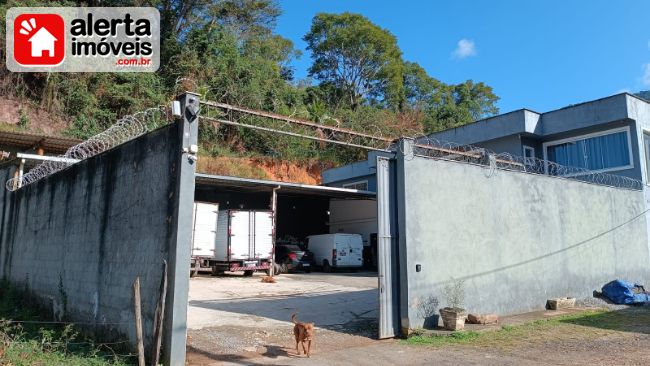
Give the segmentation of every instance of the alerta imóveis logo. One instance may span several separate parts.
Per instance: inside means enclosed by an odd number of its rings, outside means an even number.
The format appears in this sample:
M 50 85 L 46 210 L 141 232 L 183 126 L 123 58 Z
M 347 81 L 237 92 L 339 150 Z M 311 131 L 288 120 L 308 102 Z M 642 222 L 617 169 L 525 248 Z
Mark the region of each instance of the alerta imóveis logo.
M 22 14 L 14 19 L 14 38 L 13 42 L 14 48 L 13 56 L 17 63 L 24 66 L 55 66 L 59 64 L 64 60 L 65 54 L 65 27 L 63 18 L 56 14 Z
M 96 7 L 82 8 L 60 7 L 40 7 L 28 8 L 14 7 L 7 11 L 6 33 L 7 39 L 6 63 L 9 70 L 19 72 L 152 72 L 158 70 L 160 55 L 160 18 L 157 9 L 148 7 Z

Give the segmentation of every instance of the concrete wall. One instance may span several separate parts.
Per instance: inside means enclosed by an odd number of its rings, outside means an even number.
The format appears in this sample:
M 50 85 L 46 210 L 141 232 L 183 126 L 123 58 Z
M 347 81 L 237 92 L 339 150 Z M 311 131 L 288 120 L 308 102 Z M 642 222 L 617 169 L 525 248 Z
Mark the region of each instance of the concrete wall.
M 390 153 L 374 151 L 369 151 L 367 160 L 354 163 L 335 168 L 324 170 L 321 175 L 322 177 L 322 184 L 327 186 L 342 187 L 346 184 L 367 180 L 368 182 L 368 191 L 376 191 L 376 164 L 377 156 L 385 156 L 389 157 L 394 155 Z
M 534 113 L 523 109 L 514 111 L 480 120 L 472 123 L 431 134 L 428 136 L 438 139 L 442 142 L 454 142 L 463 145 L 469 144 L 474 145 L 486 141 L 527 132 L 526 129 L 527 125 L 534 130 L 535 128 L 529 120 Z
M 645 210 L 647 206 L 643 192 L 600 186 L 572 180 L 500 170 L 492 172 L 486 167 L 418 157 L 408 158 L 400 157 L 397 170 L 399 195 L 400 249 L 402 294 L 401 315 L 403 327 L 416 328 L 423 325 L 422 306 L 428 296 L 437 296 L 441 307 L 448 305 L 444 287 L 456 280 L 464 280 L 465 308 L 472 312 L 495 312 L 502 315 L 543 309 L 548 298 L 563 296 L 588 297 L 608 281 L 619 278 L 635 281 L 650 280 L 650 257 Z M 415 271 L 419 263 L 421 272 Z
M 550 135 L 567 132 L 573 130 L 590 127 L 609 122 L 622 120 L 628 118 L 627 107 L 627 93 L 620 94 L 570 106 L 560 109 L 548 112 L 542 114 L 541 122 L 543 135 Z
M 177 235 L 179 196 L 179 165 L 181 153 L 182 123 L 167 126 L 129 142 L 13 192 L 4 189 L 4 183 L 11 172 L 3 172 L 0 198 L 3 209 L 0 218 L 0 272 L 3 278 L 17 284 L 24 284 L 49 306 L 59 312 L 66 311 L 63 317 L 76 322 L 90 323 L 89 329 L 104 338 L 135 341 L 132 282 L 140 276 L 142 296 L 143 327 L 147 346 L 152 340 L 152 325 L 163 272 L 163 260 L 170 262 L 170 272 L 174 267 L 173 256 Z M 169 300 L 167 317 L 171 318 L 171 306 Z M 189 270 L 189 261 L 183 260 L 183 266 Z M 172 297 L 175 289 L 169 288 Z
M 650 133 L 650 103 L 633 96 L 627 94 L 627 107 L 630 118 L 634 119 L 635 123 L 633 125 L 637 138 L 633 143 L 636 141 L 637 145 L 633 146 L 634 151 L 639 154 L 639 159 L 634 162 L 639 162 L 638 167 L 638 175 L 637 179 L 643 180 L 647 185 L 650 180 L 648 178 L 648 157 L 645 156 L 645 151 L 643 143 L 643 139 L 644 133 Z
M 329 233 L 335 233 L 339 232 L 361 234 L 363 238 L 363 242 L 364 246 L 371 246 L 370 236 L 377 233 L 377 202 L 374 200 L 343 200 L 331 199 L 329 205 L 330 214 L 329 219 Z

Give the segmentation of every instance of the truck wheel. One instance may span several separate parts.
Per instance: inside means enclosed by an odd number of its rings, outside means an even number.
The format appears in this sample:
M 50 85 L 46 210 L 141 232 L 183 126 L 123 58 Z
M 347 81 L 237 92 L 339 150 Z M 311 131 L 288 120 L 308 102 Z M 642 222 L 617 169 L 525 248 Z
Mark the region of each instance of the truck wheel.
M 243 274 L 245 278 L 246 277 L 250 277 L 253 276 L 254 271 L 252 270 L 245 270 Z
M 214 276 L 223 276 L 225 273 L 225 271 L 224 271 L 216 265 L 213 265 L 211 268 L 211 275 Z
M 331 273 L 332 272 L 332 268 L 328 261 L 326 260 L 324 260 L 323 267 L 323 271 L 327 273 Z

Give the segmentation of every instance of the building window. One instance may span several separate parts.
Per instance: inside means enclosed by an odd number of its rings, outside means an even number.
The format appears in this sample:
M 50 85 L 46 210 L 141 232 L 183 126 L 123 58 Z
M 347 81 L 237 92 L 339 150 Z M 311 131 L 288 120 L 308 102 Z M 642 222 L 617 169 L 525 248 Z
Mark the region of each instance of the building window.
M 643 134 L 643 140 L 645 157 L 646 165 L 646 183 L 650 184 L 650 131 L 644 131 Z
M 343 188 L 354 189 L 358 190 L 362 190 L 367 191 L 368 189 L 368 182 L 366 179 L 365 181 L 361 181 L 344 184 L 343 183 Z
M 535 153 L 535 149 L 533 147 L 527 146 L 523 146 L 523 151 L 525 160 L 524 160 L 527 164 L 531 164 L 534 163 L 536 155 Z
M 633 167 L 631 145 L 629 127 L 625 128 L 605 131 L 598 133 L 581 136 L 574 138 L 550 142 L 544 144 L 544 153 L 547 160 L 566 166 L 582 168 L 592 171 L 604 171 L 628 169 Z

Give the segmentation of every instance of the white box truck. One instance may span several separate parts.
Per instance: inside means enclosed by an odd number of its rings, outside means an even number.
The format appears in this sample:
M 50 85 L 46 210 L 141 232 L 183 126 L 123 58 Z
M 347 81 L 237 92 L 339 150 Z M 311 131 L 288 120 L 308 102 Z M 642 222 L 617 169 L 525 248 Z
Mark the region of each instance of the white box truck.
M 335 233 L 333 234 L 313 235 L 308 237 L 307 249 L 314 254 L 314 263 L 322 267 L 325 272 L 330 272 L 337 268 L 361 268 L 363 264 L 363 240 L 360 234 Z
M 217 204 L 196 202 L 195 207 L 192 258 L 192 275 L 203 269 L 210 269 L 213 275 L 222 274 L 226 271 L 242 271 L 248 276 L 259 270 L 269 271 L 273 254 L 273 238 L 274 232 L 272 212 L 267 210 L 219 210 Z

